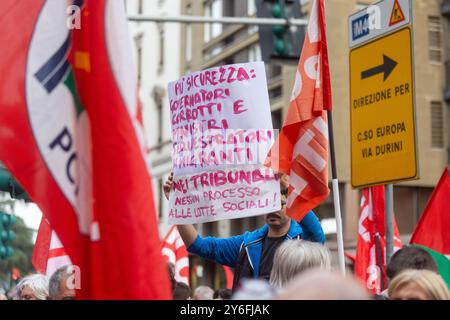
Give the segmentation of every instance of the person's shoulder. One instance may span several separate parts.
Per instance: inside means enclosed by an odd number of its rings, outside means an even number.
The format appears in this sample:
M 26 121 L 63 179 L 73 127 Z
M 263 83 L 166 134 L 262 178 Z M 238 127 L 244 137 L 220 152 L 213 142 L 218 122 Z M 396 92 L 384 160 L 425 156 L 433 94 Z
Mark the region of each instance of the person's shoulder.
M 266 223 L 265 225 L 257 229 L 252 231 L 248 231 L 243 234 L 244 242 L 245 243 L 247 244 L 253 241 L 255 241 L 264 237 L 268 232 L 268 226 Z
M 293 219 L 291 219 L 291 224 L 290 228 L 288 232 L 288 236 L 291 238 L 294 238 L 302 235 L 303 233 L 303 229 L 299 223 Z

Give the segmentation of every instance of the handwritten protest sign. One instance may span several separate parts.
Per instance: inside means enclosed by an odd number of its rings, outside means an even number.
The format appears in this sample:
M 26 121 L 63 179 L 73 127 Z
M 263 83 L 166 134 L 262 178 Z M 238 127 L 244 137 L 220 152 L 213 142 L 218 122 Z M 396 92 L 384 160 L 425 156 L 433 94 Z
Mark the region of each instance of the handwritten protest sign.
M 257 62 L 217 67 L 187 75 L 177 81 L 169 83 L 168 92 L 171 112 L 172 132 L 172 151 L 174 182 L 169 205 L 169 224 L 189 224 L 253 216 L 280 210 L 279 182 L 272 170 L 262 165 L 274 140 L 264 66 L 263 62 Z

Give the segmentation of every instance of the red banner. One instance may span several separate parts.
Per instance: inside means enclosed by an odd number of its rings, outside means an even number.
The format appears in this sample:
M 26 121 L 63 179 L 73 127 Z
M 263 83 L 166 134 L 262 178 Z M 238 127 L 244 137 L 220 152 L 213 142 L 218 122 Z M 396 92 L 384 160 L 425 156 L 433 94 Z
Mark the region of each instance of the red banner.
M 331 110 L 331 90 L 327 48 L 324 0 L 315 0 L 312 7 L 306 35 L 300 58 L 288 113 L 280 133 L 270 153 L 268 163 L 276 171 L 289 175 L 289 187 L 287 203 L 287 214 L 298 221 L 302 219 L 304 215 L 324 201 L 329 196 L 328 179 L 328 126 L 326 110 Z
M 136 79 L 127 27 L 127 20 L 123 1 L 107 0 L 77 0 L 69 8 L 66 1 L 32 1 L 4 0 L 0 10 L 0 28 L 9 31 L 0 33 L 0 42 L 4 44 L 0 66 L 0 158 L 41 209 L 60 239 L 73 263 L 79 267 L 81 283 L 79 298 L 102 299 L 170 299 L 168 276 L 161 253 L 150 177 L 144 155 L 143 133 L 139 121 Z

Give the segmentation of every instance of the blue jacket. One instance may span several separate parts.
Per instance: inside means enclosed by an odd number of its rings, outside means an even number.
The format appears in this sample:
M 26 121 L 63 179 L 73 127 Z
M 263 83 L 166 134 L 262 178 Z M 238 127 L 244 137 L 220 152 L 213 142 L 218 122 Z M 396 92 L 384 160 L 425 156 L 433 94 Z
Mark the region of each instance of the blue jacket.
M 257 230 L 233 237 L 225 238 L 205 237 L 197 236 L 196 240 L 188 247 L 189 252 L 214 261 L 220 264 L 234 268 L 238 259 L 239 254 L 242 249 L 246 250 L 248 259 L 253 271 L 255 279 L 259 276 L 260 266 L 260 260 L 262 252 L 262 241 L 268 232 L 269 227 L 267 224 Z M 299 223 L 291 219 L 291 225 L 286 237 L 289 239 L 298 237 L 303 239 L 317 242 L 324 243 L 325 239 L 324 233 L 319 221 L 315 215 L 311 210 Z

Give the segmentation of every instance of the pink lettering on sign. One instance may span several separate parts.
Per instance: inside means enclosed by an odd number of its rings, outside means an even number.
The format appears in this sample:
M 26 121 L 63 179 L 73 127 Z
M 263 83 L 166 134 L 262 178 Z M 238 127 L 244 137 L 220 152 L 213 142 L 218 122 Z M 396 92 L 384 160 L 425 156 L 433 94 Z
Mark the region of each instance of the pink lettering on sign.
M 244 109 L 244 107 L 243 100 L 238 100 L 234 102 L 233 107 L 233 113 L 237 115 L 247 111 L 249 109 Z
M 177 197 L 175 199 L 175 205 L 189 205 L 197 203 L 201 202 L 200 201 L 200 197 L 197 195 L 187 195 L 189 196 Z
M 203 196 L 204 200 L 210 201 L 223 199 L 227 199 L 234 198 L 239 199 L 257 196 L 261 196 L 261 189 L 258 187 L 241 187 L 237 188 L 228 188 L 224 190 L 211 190 L 203 192 Z
M 192 218 L 192 214 L 190 206 L 186 208 L 173 208 L 169 210 L 169 218 L 175 218 L 179 219 Z
M 235 211 L 241 211 L 258 208 L 259 209 L 269 207 L 269 200 L 267 199 L 259 199 L 257 200 L 245 200 L 238 202 L 224 202 L 223 204 L 224 212 Z
M 234 184 L 238 183 L 250 185 L 259 182 L 265 182 L 272 181 L 280 179 L 274 175 L 270 170 L 265 170 L 265 172 L 261 174 L 260 168 L 252 171 L 241 170 L 231 171 L 227 172 L 223 170 L 218 170 L 214 172 L 207 172 L 192 176 L 189 180 L 193 183 L 193 188 L 197 189 L 205 187 L 218 187 L 227 184 Z
M 218 88 L 213 90 L 206 90 L 202 89 L 197 92 L 192 93 L 184 95 L 176 99 L 170 99 L 170 111 L 175 112 L 184 108 L 193 107 L 197 106 L 201 104 L 205 104 L 213 101 L 222 100 L 228 99 L 230 95 L 229 89 Z
M 201 217 L 205 217 L 214 216 L 216 215 L 216 211 L 214 205 L 209 205 L 211 206 L 207 206 L 195 208 L 194 213 L 196 218 Z

